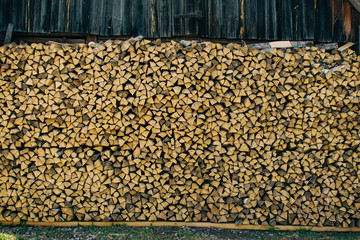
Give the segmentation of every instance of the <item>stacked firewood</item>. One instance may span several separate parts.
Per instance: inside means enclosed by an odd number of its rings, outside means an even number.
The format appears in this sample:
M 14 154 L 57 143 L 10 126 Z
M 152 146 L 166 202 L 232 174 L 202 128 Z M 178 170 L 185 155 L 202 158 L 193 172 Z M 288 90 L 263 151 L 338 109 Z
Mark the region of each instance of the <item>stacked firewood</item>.
M 50 44 L 8 45 L 0 48 L 0 221 L 194 221 L 261 225 L 360 226 L 360 151 L 359 147 L 360 93 L 359 57 L 351 50 L 329 52 L 312 47 L 293 49 L 257 50 L 234 44 L 199 43 L 190 41 L 170 42 L 131 39 L 124 41 L 70 45 Z

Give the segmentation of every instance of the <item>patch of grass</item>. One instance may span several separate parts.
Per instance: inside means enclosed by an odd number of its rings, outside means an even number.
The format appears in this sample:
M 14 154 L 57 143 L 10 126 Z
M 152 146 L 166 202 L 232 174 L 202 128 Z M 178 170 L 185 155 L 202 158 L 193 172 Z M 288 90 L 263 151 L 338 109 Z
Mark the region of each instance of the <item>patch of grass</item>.
M 344 232 L 342 233 L 334 233 L 330 234 L 335 238 L 332 239 L 339 240 L 359 240 L 360 238 L 360 232 Z
M 200 238 L 200 236 L 199 236 L 190 230 L 191 229 L 185 228 L 180 228 L 182 229 L 178 230 L 176 234 L 178 238 L 179 239 L 196 240 Z
M 16 236 L 11 234 L 1 233 L 0 234 L 0 240 L 17 240 L 20 239 Z
M 310 229 L 306 228 L 300 228 L 295 231 L 300 238 L 312 240 L 310 239 L 318 239 L 319 237 L 319 236 L 318 232 L 315 232 L 311 230 L 311 227 Z

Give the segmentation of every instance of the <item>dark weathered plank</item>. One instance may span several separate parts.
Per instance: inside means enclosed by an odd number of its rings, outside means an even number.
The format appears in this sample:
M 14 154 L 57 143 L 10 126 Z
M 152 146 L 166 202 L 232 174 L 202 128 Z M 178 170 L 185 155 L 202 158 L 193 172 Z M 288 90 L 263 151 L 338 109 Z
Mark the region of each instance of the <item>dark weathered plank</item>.
M 1 26 L 1 31 L 6 31 L 8 25 L 12 20 L 11 13 L 12 12 L 8 10 L 11 9 L 12 9 L 13 1 L 9 0 L 2 0 L 1 4 L 2 4 L 1 12 L 0 19 L 2 27 Z M 5 11 L 6 7 L 8 9 Z
M 223 8 L 222 6 L 223 13 L 222 11 L 223 18 L 222 33 L 222 37 L 227 38 L 238 38 L 239 34 L 240 26 L 239 27 L 240 21 L 240 5 L 239 7 L 240 1 L 238 0 L 223 0 Z
M 34 15 L 35 16 L 40 16 L 38 17 L 32 17 L 31 27 L 32 31 L 36 32 L 40 32 L 44 31 L 41 29 L 43 29 L 41 25 L 41 14 L 42 16 L 41 7 L 41 0 L 37 1 L 34 1 L 32 5 L 32 7 L 33 7 L 31 11 Z
M 269 21 L 267 13 L 269 12 L 268 5 L 268 1 L 266 0 L 259 0 L 260 4 L 257 5 L 257 26 L 258 24 L 257 33 L 258 39 L 261 40 L 266 39 L 266 37 L 268 34 L 268 27 Z
M 221 31 L 223 23 L 222 6 L 223 8 L 223 0 L 211 0 L 213 1 L 209 1 L 209 16 L 208 14 L 209 22 L 209 36 L 213 38 L 220 38 L 221 36 Z
M 89 33 L 89 27 L 90 21 L 89 23 L 90 17 L 91 1 L 82 1 L 80 0 L 80 3 L 82 7 L 82 14 L 81 18 L 82 26 L 81 28 L 83 33 Z
M 51 25 L 50 30 L 52 32 L 57 32 L 59 31 L 58 26 L 59 23 L 60 25 L 59 12 L 60 2 L 58 1 L 52 1 L 51 4 L 51 17 L 50 21 Z M 26 7 L 25 22 L 27 22 L 28 16 L 28 10 Z
M 90 9 L 89 14 L 89 18 L 88 33 L 93 34 L 99 35 L 102 26 L 101 26 L 103 19 L 103 11 L 104 1 L 107 1 L 105 0 L 98 0 L 96 1 L 91 1 Z
M 330 42 L 330 39 L 333 39 L 332 34 L 332 27 L 333 29 L 332 20 L 333 22 L 332 15 L 332 10 L 328 0 L 316 0 L 315 19 L 315 41 L 322 42 Z
M 258 0 L 244 0 L 245 14 L 245 24 L 244 39 L 254 39 L 258 38 L 258 12 L 257 8 L 258 4 Z
M 191 18 L 185 18 L 185 35 L 197 35 L 197 26 L 198 20 L 194 18 L 190 17 Z M 189 14 L 194 13 L 198 10 L 195 5 L 196 5 L 195 0 L 186 0 L 185 3 L 184 10 L 185 8 L 185 14 Z
M 202 17 L 198 22 L 198 35 L 201 37 L 209 37 L 209 30 L 208 26 L 209 22 L 209 18 L 207 17 L 209 14 L 209 1 L 212 1 L 210 0 L 197 0 L 197 9 L 199 9 L 202 13 Z
M 156 7 L 156 1 L 154 0 L 147 0 L 147 5 L 145 9 L 146 11 L 150 11 L 148 13 L 148 19 L 147 23 L 148 23 L 146 31 L 148 33 L 144 36 L 147 36 L 151 38 L 154 38 L 159 37 L 158 15 L 157 14 L 158 10 Z
M 70 5 L 70 12 L 69 10 L 70 20 L 69 31 L 72 33 L 79 33 L 83 32 L 83 17 L 82 17 L 84 13 L 83 10 L 83 5 L 81 0 L 71 0 Z
M 122 33 L 121 35 L 132 35 L 133 33 L 132 24 L 131 24 L 133 20 L 133 1 L 131 0 L 123 0 L 123 4 L 121 10 L 123 12 Z
M 111 34 L 114 35 L 121 35 L 122 33 L 123 12 L 122 9 L 122 1 L 120 0 L 114 0 L 112 3 L 112 5 L 110 7 L 112 11 L 111 20 Z
M 102 16 L 100 30 L 100 35 L 109 36 L 113 35 L 112 17 L 114 11 L 112 2 L 106 1 L 104 1 L 103 6 L 102 12 Z M 131 29 L 131 21 L 126 21 L 127 25 L 129 25 L 128 29 Z M 130 16 L 131 18 L 131 14 L 127 14 Z M 118 11 L 121 9 L 117 9 Z
M 11 2 L 11 8 L 9 8 L 8 7 L 7 12 L 9 12 L 10 17 L 8 20 L 9 22 L 7 23 L 12 23 L 15 31 L 15 27 L 20 25 L 18 21 L 23 17 L 21 13 L 22 12 L 21 9 L 17 9 L 18 7 L 22 8 L 23 6 L 19 0 L 15 0 Z M 7 25 L 3 24 L 0 24 L 0 30 L 1 31 L 6 31 L 7 29 Z M 0 11 L 0 23 L 3 21 L 2 17 L 1 17 L 3 14 L 1 10 Z M 0 1 L 2 5 L 5 1 Z M 2 26 L 3 25 L 5 26 Z
M 347 8 L 350 8 L 351 6 L 348 2 L 336 0 L 335 2 L 334 0 L 334 18 L 338 20 L 337 21 L 333 21 L 333 32 L 332 37 L 338 41 L 340 42 L 344 42 L 347 41 L 346 33 L 344 25 L 344 22 L 339 19 L 345 19 L 345 15 Z
M 172 30 L 173 36 L 184 36 L 185 34 L 185 19 L 183 18 L 177 18 L 176 16 L 178 15 L 185 14 L 184 3 L 184 1 L 172 0 L 172 10 L 173 24 L 173 28 Z
M 293 26 L 292 25 L 293 31 L 293 39 L 303 40 L 302 39 L 303 35 L 302 33 L 303 29 L 302 25 L 303 21 L 302 22 L 303 17 L 301 9 L 303 8 L 302 4 L 302 0 L 292 0 L 291 3 L 292 12 Z
M 147 9 L 147 7 L 149 0 L 143 1 L 145 0 L 133 0 L 132 19 L 133 19 L 132 26 L 132 31 L 135 36 L 140 35 L 147 36 L 146 28 L 147 29 L 149 25 L 149 9 Z
M 163 0 L 161 1 L 157 1 L 156 3 L 159 10 L 158 12 L 157 10 L 157 16 L 159 28 L 159 33 L 161 36 L 162 37 L 171 37 L 172 29 L 172 17 L 171 13 L 172 1 L 170 0 Z
M 42 29 L 42 33 L 43 31 L 45 33 L 50 32 L 50 27 L 51 27 L 50 23 L 51 15 L 51 0 L 42 0 L 41 5 L 41 16 L 40 25 Z M 77 8 L 78 7 L 74 6 L 69 8 L 73 12 L 75 12 Z M 78 12 L 80 11 L 82 10 L 78 10 Z
M 258 24 L 263 27 L 258 29 L 258 34 L 263 38 L 261 39 L 270 40 L 276 40 L 278 37 L 278 26 L 277 7 L 276 0 L 264 0 L 263 6 L 258 6 L 258 10 L 262 8 L 266 11 L 263 12 L 263 17 L 259 16 L 259 19 L 261 19 Z
M 302 25 L 303 39 L 306 40 L 314 39 L 315 13 L 314 6 L 315 8 L 315 0 L 300 0 L 302 1 L 301 3 L 302 19 L 301 17 Z
M 279 10 L 278 14 L 280 22 L 279 35 L 279 39 L 285 40 L 289 40 L 294 39 L 293 36 L 293 26 L 292 7 L 292 3 L 291 5 L 292 0 L 277 0 L 277 4 L 279 8 Z

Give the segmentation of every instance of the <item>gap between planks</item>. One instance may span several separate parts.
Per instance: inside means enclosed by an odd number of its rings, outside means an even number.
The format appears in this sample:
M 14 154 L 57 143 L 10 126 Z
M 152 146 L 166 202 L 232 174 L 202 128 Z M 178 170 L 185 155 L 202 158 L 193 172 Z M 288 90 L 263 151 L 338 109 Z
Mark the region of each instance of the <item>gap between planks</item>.
M 295 231 L 300 229 L 305 230 L 317 231 L 322 232 L 328 232 L 332 231 L 337 232 L 360 232 L 360 227 L 330 227 L 302 226 L 280 225 L 271 226 L 269 225 L 238 225 L 231 223 L 218 223 L 196 222 L 151 222 L 147 221 L 141 222 L 83 222 L 71 221 L 69 222 L 0 222 L 0 225 L 10 225 L 14 226 L 19 225 L 40 226 L 49 227 L 64 227 L 87 226 L 93 226 L 106 227 L 114 225 L 124 225 L 132 227 L 143 227 L 152 226 L 159 227 L 163 226 L 176 227 L 194 227 L 217 228 L 227 229 L 248 230 L 269 230 L 270 228 L 274 228 L 280 231 Z

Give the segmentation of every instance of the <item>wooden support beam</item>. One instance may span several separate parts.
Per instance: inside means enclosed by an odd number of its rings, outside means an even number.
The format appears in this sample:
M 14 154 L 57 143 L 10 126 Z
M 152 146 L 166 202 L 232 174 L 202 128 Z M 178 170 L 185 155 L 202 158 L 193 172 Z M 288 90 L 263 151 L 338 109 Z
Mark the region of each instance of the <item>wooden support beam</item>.
M 212 228 L 230 229 L 245 230 L 263 230 L 265 231 L 271 228 L 281 231 L 296 231 L 300 229 L 313 231 L 318 232 L 360 232 L 360 227 L 327 227 L 305 226 L 278 225 L 273 226 L 259 225 L 238 225 L 231 223 L 220 223 L 198 222 L 153 222 L 149 221 L 127 222 L 83 222 L 71 221 L 69 222 L 0 222 L 1 225 L 9 225 L 14 226 L 22 224 L 30 226 L 58 227 L 92 226 L 105 227 L 116 225 L 124 225 L 132 227 L 145 227 L 150 226 L 161 227 L 165 226 L 178 227 L 189 227 Z
M 280 48 L 299 48 L 303 47 L 312 46 L 314 42 L 310 41 L 273 41 L 275 42 L 262 43 L 258 43 L 250 44 L 248 45 L 250 49 L 261 49 Z
M 322 43 L 314 45 L 319 49 L 331 50 L 339 48 L 338 47 L 338 43 Z

